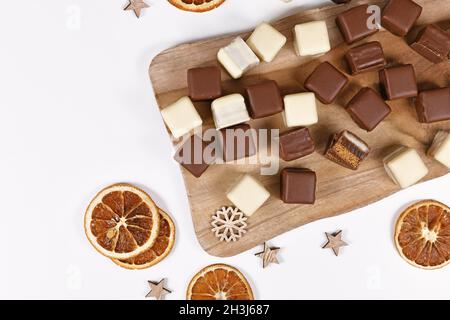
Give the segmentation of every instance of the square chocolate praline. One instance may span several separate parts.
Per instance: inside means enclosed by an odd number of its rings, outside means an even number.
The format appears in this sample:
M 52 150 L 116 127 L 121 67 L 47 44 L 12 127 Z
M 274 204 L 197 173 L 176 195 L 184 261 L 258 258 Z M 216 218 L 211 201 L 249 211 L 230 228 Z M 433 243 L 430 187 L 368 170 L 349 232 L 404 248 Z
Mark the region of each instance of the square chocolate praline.
M 419 17 L 422 11 L 422 7 L 413 1 L 409 0 L 390 0 L 383 10 L 381 20 L 381 24 L 388 30 L 392 33 L 398 36 L 405 37 Z
M 369 28 L 367 23 L 370 18 L 372 14 L 367 10 L 369 5 L 360 5 L 352 8 L 338 15 L 336 19 L 336 23 L 342 34 L 347 44 L 351 44 L 375 33 L 379 30 L 375 27 L 373 28 Z
M 256 152 L 256 148 L 253 136 L 252 128 L 247 124 L 240 124 L 235 126 L 234 126 L 220 130 L 220 135 L 223 157 L 224 162 L 234 161 L 243 158 L 253 156 Z
M 280 190 L 281 198 L 284 203 L 299 204 L 314 204 L 315 200 L 316 184 L 316 176 L 315 172 L 308 169 L 298 168 L 285 168 L 281 170 L 280 186 L 281 186 Z
M 285 161 L 289 161 L 300 158 L 313 153 L 315 149 L 315 145 L 308 128 L 299 128 L 284 133 L 279 136 L 279 150 L 280 158 Z
M 317 97 L 322 103 L 327 104 L 332 103 L 347 83 L 348 81 L 347 77 L 341 72 L 328 62 L 323 62 L 315 68 L 315 69 L 311 74 L 306 80 L 304 84 L 307 89 L 315 93 Z
M 221 77 L 220 68 L 212 66 L 210 67 L 202 67 L 189 69 L 187 73 L 187 79 L 189 94 L 192 100 L 196 101 L 205 100 L 211 100 L 220 97 L 222 93 L 221 84 Z
M 380 83 L 388 100 L 392 100 L 402 98 L 416 97 L 418 93 L 417 83 L 413 66 L 410 64 L 383 69 L 379 73 Z
M 421 30 L 417 36 L 415 41 L 409 46 L 414 50 L 421 55 L 430 61 L 434 63 L 439 63 L 444 61 L 448 61 L 448 57 L 450 53 L 450 34 L 445 30 L 434 24 L 430 24 Z
M 445 87 L 447 88 L 442 88 L 429 90 L 420 92 L 416 100 L 416 109 L 419 120 L 422 123 L 431 123 L 439 121 L 450 120 L 450 87 Z
M 284 106 L 282 97 L 278 86 L 276 82 L 272 80 L 257 84 L 253 85 L 246 88 L 247 95 L 249 104 L 248 105 L 248 109 L 251 117 L 255 119 L 257 118 L 261 118 L 273 115 L 282 111 Z
M 208 144 L 204 141 L 197 135 L 194 134 L 178 149 L 174 157 L 174 159 L 178 162 L 187 170 L 194 176 L 198 178 L 206 171 L 213 159 L 205 159 L 204 151 Z
M 372 131 L 384 118 L 388 116 L 391 111 L 390 107 L 386 104 L 384 100 L 371 88 L 365 87 L 360 90 L 350 101 L 347 106 L 347 110 L 351 116 L 354 121 L 363 129 L 367 131 Z

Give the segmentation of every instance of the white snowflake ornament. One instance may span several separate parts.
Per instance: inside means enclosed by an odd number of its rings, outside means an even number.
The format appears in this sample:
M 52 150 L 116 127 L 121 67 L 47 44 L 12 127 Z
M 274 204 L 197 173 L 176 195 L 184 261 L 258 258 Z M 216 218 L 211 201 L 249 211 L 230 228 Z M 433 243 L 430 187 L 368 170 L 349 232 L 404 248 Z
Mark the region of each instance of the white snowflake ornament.
M 246 232 L 247 223 L 245 222 L 247 218 L 238 208 L 228 207 L 222 207 L 221 210 L 216 211 L 213 215 L 211 224 L 213 227 L 212 232 L 214 232 L 216 237 L 221 241 L 227 241 L 225 242 L 235 241 L 239 240 Z

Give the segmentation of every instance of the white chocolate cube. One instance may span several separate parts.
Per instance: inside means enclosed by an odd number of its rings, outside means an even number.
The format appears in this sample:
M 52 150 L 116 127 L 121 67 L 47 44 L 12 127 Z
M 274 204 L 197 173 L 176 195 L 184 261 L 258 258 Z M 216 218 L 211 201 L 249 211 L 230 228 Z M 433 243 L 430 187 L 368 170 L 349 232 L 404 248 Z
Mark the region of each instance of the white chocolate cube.
M 190 98 L 185 96 L 181 98 L 177 101 L 163 109 L 161 112 L 163 118 L 166 124 L 175 138 L 178 138 L 189 132 L 191 130 L 201 125 L 202 125 L 202 120 L 195 108 Z
M 450 168 L 450 136 L 449 132 L 443 131 L 439 131 L 435 136 L 432 145 L 428 151 L 428 154 L 447 167 Z
M 428 173 L 428 170 L 420 156 L 415 149 L 402 146 L 383 159 L 385 169 L 392 180 L 402 188 L 408 187 L 416 183 Z
M 243 96 L 239 94 L 232 94 L 214 100 L 212 103 L 211 108 L 214 122 L 217 129 L 221 129 L 245 122 L 250 120 L 250 118 L 246 106 L 245 101 Z
M 247 216 L 251 216 L 257 209 L 261 207 L 266 200 L 270 197 L 270 193 L 255 179 L 251 175 L 246 174 L 227 194 L 227 198 L 238 208 Z
M 227 46 L 220 49 L 217 55 L 219 61 L 228 72 L 234 79 L 240 78 L 243 74 L 245 72 L 251 68 L 259 64 L 259 59 L 251 49 L 241 37 L 237 37 Z
M 284 121 L 286 126 L 289 127 L 306 126 L 314 124 L 318 122 L 318 117 L 315 97 L 314 93 L 310 92 L 303 92 L 305 93 L 300 93 L 288 95 L 284 96 L 284 102 L 285 108 L 283 114 Z
M 313 21 L 311 22 L 296 25 L 294 29 L 294 47 L 298 56 L 304 56 L 322 54 L 331 50 L 327 27 L 325 21 Z
M 248 45 L 256 54 L 259 58 L 266 62 L 271 62 L 286 43 L 286 37 L 270 25 L 266 23 L 262 23 L 255 29 L 251 35 L 247 40 Z

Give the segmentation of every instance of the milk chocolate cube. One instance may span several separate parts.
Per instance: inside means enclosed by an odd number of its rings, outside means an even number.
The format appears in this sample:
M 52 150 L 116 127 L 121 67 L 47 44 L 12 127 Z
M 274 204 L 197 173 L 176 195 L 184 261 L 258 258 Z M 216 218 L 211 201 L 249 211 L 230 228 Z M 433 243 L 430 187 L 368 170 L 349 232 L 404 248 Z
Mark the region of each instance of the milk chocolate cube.
M 381 19 L 381 23 L 383 27 L 384 27 L 392 33 L 399 36 L 404 37 L 410 30 L 419 17 L 422 11 L 422 7 L 417 4 L 413 1 L 409 0 L 390 0 L 383 10 Z
M 237 160 L 242 158 L 247 157 L 253 156 L 256 152 L 256 147 L 254 141 L 253 132 L 249 124 L 245 124 L 238 125 L 220 130 L 221 136 L 221 142 L 223 155 L 223 159 L 225 162 Z
M 367 25 L 371 17 L 372 13 L 368 11 L 368 4 L 354 7 L 338 15 L 336 19 L 336 23 L 340 30 L 345 40 L 349 45 L 375 33 L 379 30 L 375 27 L 377 26 Z
M 192 100 L 196 101 L 205 100 L 209 100 L 214 99 L 220 97 L 222 92 L 221 87 L 221 75 L 219 67 L 202 67 L 200 68 L 195 68 L 189 69 L 187 75 L 187 79 L 189 94 Z
M 361 89 L 350 101 L 347 106 L 347 110 L 351 116 L 354 121 L 363 129 L 368 131 L 372 131 L 382 120 L 388 116 L 391 111 L 390 107 L 383 100 L 373 89 L 367 87 Z
M 345 55 L 345 59 L 350 69 L 352 75 L 354 75 L 382 68 L 386 65 L 386 61 L 382 47 L 380 43 L 376 41 L 372 41 L 350 49 Z
M 328 62 L 320 63 L 306 80 L 304 84 L 307 89 L 315 93 L 317 97 L 321 102 L 325 104 L 329 104 L 333 102 L 337 96 L 342 90 L 348 81 L 347 77 L 341 72 Z
M 442 88 L 424 91 L 420 92 L 416 100 L 416 110 L 418 117 L 419 121 L 423 123 L 429 123 L 446 120 L 450 120 L 450 87 Z
M 448 57 L 450 52 L 450 36 L 447 31 L 441 29 L 438 25 L 432 24 L 424 28 L 418 35 L 415 41 L 411 44 L 411 48 L 424 57 L 430 61 L 434 63 L 439 63 L 444 61 L 448 61 Z
M 345 130 L 341 132 L 332 136 L 330 140 L 327 148 L 325 153 L 325 157 L 334 162 L 342 166 L 356 171 L 360 164 L 367 156 L 370 150 L 369 146 L 361 139 L 357 136 L 349 131 Z
M 380 83 L 388 99 L 388 100 L 392 100 L 402 98 L 406 98 L 413 97 L 417 96 L 418 92 L 417 84 L 414 69 L 412 65 L 408 64 L 384 69 L 379 72 Z
M 194 134 L 178 149 L 174 157 L 174 159 L 178 162 L 187 170 L 194 176 L 198 178 L 202 175 L 213 161 L 215 159 L 207 159 L 204 153 L 207 143 L 203 141 L 200 137 Z
M 315 200 L 316 184 L 316 176 L 315 172 L 308 169 L 298 168 L 284 168 L 281 172 L 281 176 L 280 180 L 281 190 L 280 189 L 281 198 L 284 203 L 299 204 L 314 204 Z
M 266 117 L 283 111 L 283 100 L 278 86 L 276 82 L 272 80 L 257 84 L 253 85 L 246 88 L 247 95 L 249 104 L 248 109 L 250 115 L 253 119 Z
M 279 150 L 280 158 L 286 161 L 289 161 L 297 159 L 313 153 L 315 149 L 315 145 L 308 128 L 299 128 L 284 133 L 279 136 Z

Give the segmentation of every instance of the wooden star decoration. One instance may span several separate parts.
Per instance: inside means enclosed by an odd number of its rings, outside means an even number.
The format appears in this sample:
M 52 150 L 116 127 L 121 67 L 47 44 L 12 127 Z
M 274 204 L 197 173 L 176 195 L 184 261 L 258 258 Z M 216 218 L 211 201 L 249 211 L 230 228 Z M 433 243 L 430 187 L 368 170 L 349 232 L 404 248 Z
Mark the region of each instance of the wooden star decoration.
M 146 299 L 147 298 L 151 297 L 156 299 L 157 300 L 164 300 L 165 295 L 171 293 L 171 291 L 164 287 L 166 279 L 163 279 L 158 282 L 151 281 L 147 281 L 150 287 L 150 292 L 146 295 Z
M 141 10 L 142 10 L 149 7 L 148 3 L 147 5 L 143 0 L 129 0 L 129 4 L 123 9 L 126 10 L 133 10 L 137 18 L 139 18 L 141 14 Z
M 279 264 L 279 262 L 277 258 L 277 254 L 280 249 L 281 248 L 275 247 L 268 247 L 266 243 L 264 243 L 263 251 L 255 254 L 255 256 L 256 256 L 262 259 L 263 265 L 262 263 L 263 268 L 266 268 L 270 263 L 274 263 Z
M 329 248 L 331 248 L 336 256 L 340 255 L 339 254 L 339 249 L 344 246 L 349 246 L 346 242 L 341 239 L 342 237 L 342 230 L 340 230 L 334 233 L 325 233 L 328 241 L 327 242 L 322 248 L 324 249 Z

